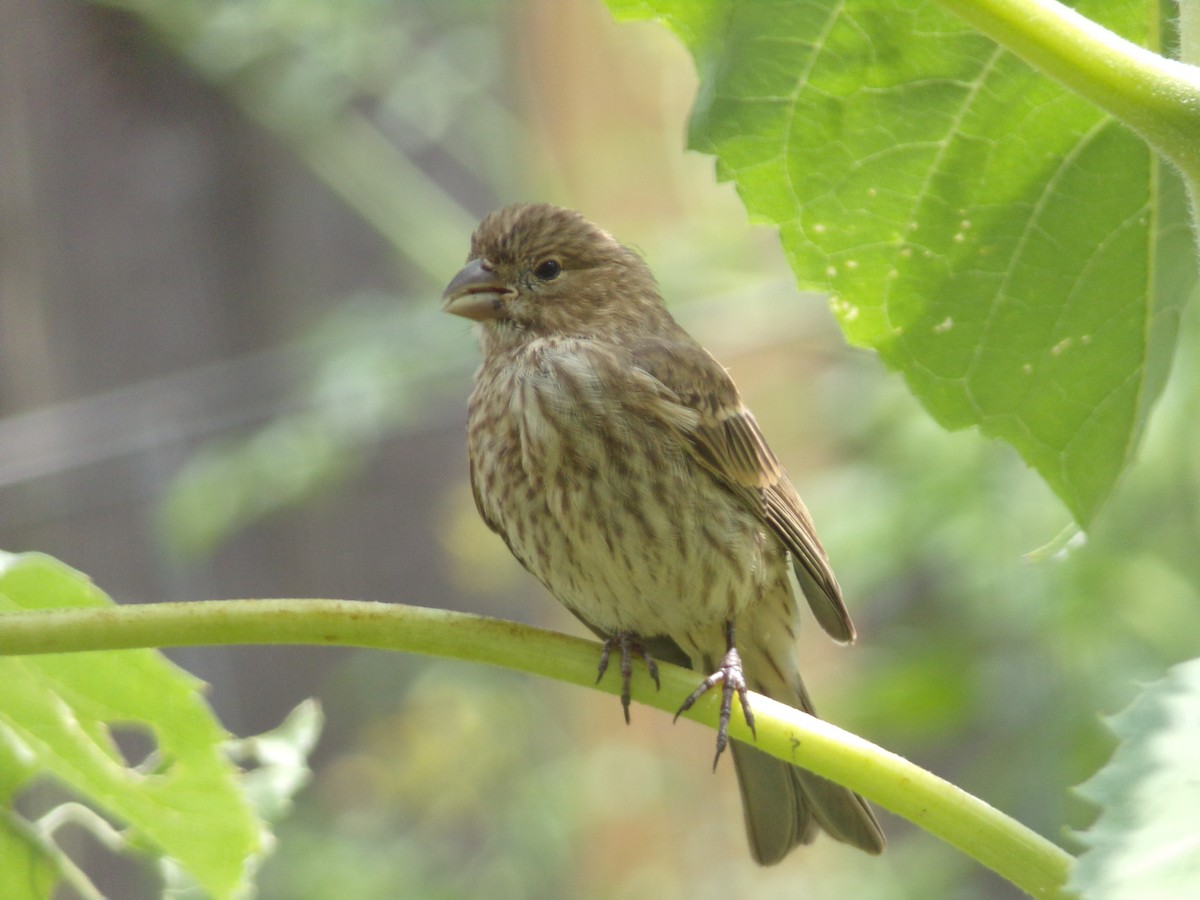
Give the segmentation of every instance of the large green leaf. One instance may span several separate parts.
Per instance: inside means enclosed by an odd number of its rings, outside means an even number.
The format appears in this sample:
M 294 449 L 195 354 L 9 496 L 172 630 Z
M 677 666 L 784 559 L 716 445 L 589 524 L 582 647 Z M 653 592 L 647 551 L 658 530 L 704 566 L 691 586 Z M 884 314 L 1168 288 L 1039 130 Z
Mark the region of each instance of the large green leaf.
M 1169 365 L 1181 303 L 1192 282 L 1194 261 L 1175 178 L 1165 178 L 1143 143 L 1124 127 L 966 26 L 939 5 L 898 0 L 847 0 L 841 3 L 746 0 L 608 0 L 618 17 L 659 18 L 683 40 L 695 58 L 702 82 L 689 133 L 692 146 L 716 155 L 719 176 L 733 180 L 752 217 L 776 224 L 801 286 L 831 291 L 834 310 L 851 342 L 876 349 L 939 422 L 952 430 L 973 425 L 1012 444 L 1086 526 L 1129 460 Z M 1144 42 L 1149 20 L 1144 3 L 1094 1 L 1078 7 L 1127 37 Z M 1169 223 L 1163 223 L 1163 198 L 1170 200 Z
M 1109 763 L 1079 790 L 1103 809 L 1092 828 L 1080 835 L 1089 848 L 1075 865 L 1069 888 L 1088 900 L 1164 900 L 1200 896 L 1200 784 L 1196 769 L 1200 753 L 1200 659 L 1176 666 L 1165 679 L 1148 686 L 1130 708 L 1110 720 L 1110 725 L 1122 741 Z
M 211 896 L 222 898 L 244 893 L 252 865 L 262 849 L 262 827 L 239 788 L 237 770 L 223 751 L 228 738 L 202 697 L 203 684 L 152 650 L 0 658 L 0 767 L 7 759 L 19 764 L 0 773 L 0 800 L 6 808 L 0 821 L 0 884 L 23 883 L 33 896 L 49 896 L 41 890 L 54 868 L 71 866 L 52 844 L 52 837 L 19 818 L 9 804 L 18 790 L 35 777 L 52 776 L 98 811 L 118 822 L 129 845 L 176 862 Z M 106 606 L 112 602 L 85 577 L 51 558 L 37 554 L 0 554 L 0 612 L 78 606 Z M 154 752 L 136 765 L 124 759 L 112 734 L 118 728 L 153 736 Z

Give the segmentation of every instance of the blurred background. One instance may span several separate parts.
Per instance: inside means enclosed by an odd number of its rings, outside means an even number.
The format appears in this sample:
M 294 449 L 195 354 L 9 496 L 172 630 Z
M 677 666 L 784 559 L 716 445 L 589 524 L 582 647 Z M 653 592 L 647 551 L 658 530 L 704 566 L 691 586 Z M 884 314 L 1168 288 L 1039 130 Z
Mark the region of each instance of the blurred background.
M 772 231 L 749 223 L 731 187 L 714 183 L 712 160 L 684 151 L 686 118 L 697 83 L 690 58 L 664 29 L 613 22 L 599 0 L 282 2 L 5 0 L 0 6 L 0 548 L 45 551 L 80 569 L 122 603 L 242 597 L 331 597 L 392 601 L 467 610 L 583 633 L 477 520 L 466 482 L 464 412 L 477 350 L 467 324 L 438 312 L 440 290 L 464 260 L 473 224 L 492 207 L 522 199 L 574 206 L 646 255 L 679 319 L 729 367 L 812 510 L 861 632 L 856 648 L 836 648 L 810 626 L 801 641 L 806 678 L 824 716 L 942 775 L 1066 846 L 1092 814 L 1071 792 L 1113 749 L 1102 720 L 1173 663 L 1196 655 L 1200 623 L 1200 426 L 1188 407 L 1197 377 L 1197 314 L 1186 316 L 1177 368 L 1138 461 L 1087 542 L 1062 540 L 1069 516 L 1007 447 L 937 429 L 871 355 L 846 347 L 822 297 L 798 294 Z M 824 839 L 768 871 L 749 862 L 731 766 L 710 773 L 711 733 L 640 707 L 627 729 L 615 698 L 464 664 L 378 653 L 258 647 L 172 651 L 169 655 L 212 685 L 210 699 L 229 730 L 247 736 L 275 726 L 303 697 L 319 697 L 329 722 L 313 761 L 316 771 L 258 878 L 263 898 L 508 897 L 1009 897 L 1018 892 L 932 838 L 885 814 L 891 850 L 874 861 Z M 154 877 L 78 834 L 72 851 L 109 897 L 157 897 Z

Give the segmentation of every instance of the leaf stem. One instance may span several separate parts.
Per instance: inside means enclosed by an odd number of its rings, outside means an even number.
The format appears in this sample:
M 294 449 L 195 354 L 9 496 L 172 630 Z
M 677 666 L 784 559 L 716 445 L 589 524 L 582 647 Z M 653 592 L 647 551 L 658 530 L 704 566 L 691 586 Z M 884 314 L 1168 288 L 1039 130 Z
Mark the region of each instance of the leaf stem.
M 1200 68 L 1161 56 L 1117 35 L 1055 0 L 940 0 L 944 6 L 1041 71 L 1107 111 L 1139 133 L 1152 147 L 1176 164 L 1192 184 L 1200 182 Z
M 587 687 L 594 687 L 597 649 L 595 643 L 519 624 L 461 613 L 393 604 L 329 600 L 230 600 L 6 613 L 0 615 L 0 656 L 216 644 L 295 644 L 351 646 L 417 653 L 498 665 Z M 1072 858 L 1063 850 L 987 804 L 900 757 L 832 725 L 757 694 L 753 699 L 760 747 L 768 753 L 802 765 L 851 788 L 945 840 L 1035 897 L 1061 897 Z M 633 695 L 638 701 L 672 713 L 695 685 L 695 672 L 664 664 L 661 668 L 662 691 L 655 691 L 642 667 L 635 668 Z M 686 716 L 714 728 L 718 699 L 706 696 Z M 742 720 L 735 717 L 730 734 L 737 739 L 752 740 Z M 617 694 L 619 679 L 609 677 L 597 689 Z

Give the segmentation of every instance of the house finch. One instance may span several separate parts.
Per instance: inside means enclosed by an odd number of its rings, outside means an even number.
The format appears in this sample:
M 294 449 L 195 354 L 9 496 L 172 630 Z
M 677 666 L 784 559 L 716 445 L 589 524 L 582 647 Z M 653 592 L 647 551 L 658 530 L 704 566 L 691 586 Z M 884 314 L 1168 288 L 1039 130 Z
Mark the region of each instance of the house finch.
M 710 674 L 683 707 L 719 683 L 723 691 L 717 758 L 724 746 L 732 702 L 736 695 L 752 728 L 747 687 L 810 713 L 814 711 L 798 671 L 795 643 L 799 615 L 791 568 L 818 622 L 836 641 L 851 642 L 855 632 L 809 514 L 726 371 L 668 314 L 651 271 L 639 256 L 574 211 L 541 204 L 509 206 L 484 218 L 472 237 L 469 261 L 444 292 L 444 310 L 476 321 L 483 358 L 469 403 L 468 437 L 471 483 L 479 513 L 522 564 L 603 641 L 600 677 L 613 650 L 620 652 L 623 706 L 628 721 L 630 655 L 642 655 L 657 682 L 656 657 Z M 886 844 L 878 823 L 860 795 L 739 742 L 731 745 L 753 857 L 770 865 L 823 829 L 836 839 L 877 854 Z

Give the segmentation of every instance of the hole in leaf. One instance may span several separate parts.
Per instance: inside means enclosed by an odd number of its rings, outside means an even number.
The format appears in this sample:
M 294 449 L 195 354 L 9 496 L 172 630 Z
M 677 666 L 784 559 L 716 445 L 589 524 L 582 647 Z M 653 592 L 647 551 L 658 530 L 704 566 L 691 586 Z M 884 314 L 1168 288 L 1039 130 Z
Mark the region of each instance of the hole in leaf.
M 73 869 L 74 886 L 61 881 L 52 895 L 57 900 L 76 900 L 82 896 L 122 897 L 124 898 L 162 896 L 160 880 L 141 855 L 134 854 L 127 845 L 119 823 L 86 804 L 77 793 L 49 776 L 40 776 L 21 788 L 9 813 L 39 837 L 43 851 L 59 859 L 58 865 Z M 90 893 L 81 894 L 75 888 L 92 888 Z M 0 888 L 0 896 L 8 897 L 4 890 Z
M 109 723 L 108 730 L 114 747 L 127 766 L 144 774 L 153 774 L 160 773 L 166 768 L 166 764 L 160 752 L 157 740 L 153 730 L 140 723 Z
M 143 897 L 162 896 L 161 884 L 155 872 L 146 865 L 146 860 L 126 846 L 118 825 L 83 804 L 71 802 L 50 811 L 37 823 L 48 831 L 48 838 L 61 854 L 70 860 L 102 897 Z M 57 898 L 73 898 L 79 896 L 64 885 L 53 895 Z

